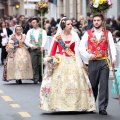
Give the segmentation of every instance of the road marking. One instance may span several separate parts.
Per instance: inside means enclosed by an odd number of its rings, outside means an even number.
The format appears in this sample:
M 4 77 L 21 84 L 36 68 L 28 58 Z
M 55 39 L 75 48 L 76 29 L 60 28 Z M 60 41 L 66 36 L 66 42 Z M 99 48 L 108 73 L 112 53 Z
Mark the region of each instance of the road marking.
M 8 96 L 0 96 L 6 101 L 14 101 Z
M 3 93 L 5 93 L 1 90 L 0 89 L 0 94 Z
M 31 117 L 31 115 L 27 112 L 17 112 L 23 117 Z
M 11 107 L 16 108 L 20 108 L 20 105 L 18 104 L 10 104 Z

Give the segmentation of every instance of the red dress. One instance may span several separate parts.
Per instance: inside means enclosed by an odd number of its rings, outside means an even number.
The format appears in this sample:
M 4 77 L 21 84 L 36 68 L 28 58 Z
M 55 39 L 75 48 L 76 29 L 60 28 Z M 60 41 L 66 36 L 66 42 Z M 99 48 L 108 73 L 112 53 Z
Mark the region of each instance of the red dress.
M 50 52 L 50 55 L 53 56 L 57 53 L 57 54 L 61 54 L 61 55 L 65 54 L 65 56 L 71 56 L 67 54 L 63 49 L 60 44 L 56 41 L 54 41 L 52 48 Z M 71 51 L 75 53 L 74 49 L 75 45 L 75 42 L 74 42 L 70 45 L 70 49 L 73 50 Z M 66 45 L 70 43 L 70 41 L 65 41 L 65 43 Z M 58 47 L 58 51 L 56 53 L 56 51 Z

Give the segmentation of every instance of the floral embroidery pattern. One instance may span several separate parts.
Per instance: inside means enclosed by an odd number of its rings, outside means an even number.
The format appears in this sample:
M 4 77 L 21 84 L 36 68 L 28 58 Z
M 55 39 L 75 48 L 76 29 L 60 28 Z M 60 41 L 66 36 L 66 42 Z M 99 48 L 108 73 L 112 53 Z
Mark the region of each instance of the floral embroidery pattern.
M 97 39 L 94 33 L 94 29 L 90 30 L 88 32 L 89 35 L 88 40 L 88 47 L 87 51 L 90 53 L 95 55 L 97 57 L 95 58 L 107 57 L 108 55 L 108 49 L 107 51 L 108 47 L 108 43 L 106 37 L 107 33 L 108 32 L 103 29 L 102 30 L 102 34 L 99 41 L 98 39 L 97 41 Z
M 68 60 L 65 56 L 62 55 L 59 55 L 60 58 L 61 56 L 61 61 L 57 69 L 56 68 L 52 76 L 48 77 L 47 79 L 43 78 L 42 84 L 40 90 L 40 108 L 44 110 L 63 111 L 92 111 L 96 109 L 95 104 L 94 96 L 93 95 L 90 82 L 86 73 L 84 69 L 80 67 L 76 64 L 76 60 L 75 62 L 71 56 Z
M 48 87 L 49 88 L 45 87 L 41 89 L 43 90 L 41 91 L 43 96 L 48 97 L 48 95 L 50 92 L 50 88 Z

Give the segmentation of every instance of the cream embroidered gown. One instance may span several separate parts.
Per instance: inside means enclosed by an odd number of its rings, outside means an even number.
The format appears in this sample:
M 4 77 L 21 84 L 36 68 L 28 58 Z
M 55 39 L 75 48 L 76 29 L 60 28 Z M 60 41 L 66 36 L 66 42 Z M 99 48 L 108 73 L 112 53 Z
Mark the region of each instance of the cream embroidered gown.
M 45 75 L 40 89 L 40 108 L 43 110 L 50 111 L 48 110 L 59 111 L 92 111 L 96 109 L 95 105 L 95 101 L 94 99 L 92 90 L 90 82 L 88 78 L 88 76 L 82 65 L 81 58 L 80 58 L 78 49 L 79 41 L 80 41 L 78 37 L 75 37 L 70 45 L 70 49 L 75 53 L 76 59 L 75 61 L 71 56 L 64 52 L 62 48 L 59 43 L 55 40 L 50 51 L 50 55 L 52 56 L 56 54 L 56 49 L 58 49 L 58 57 L 59 57 L 61 61 L 58 67 L 54 71 L 51 77 L 46 77 L 46 73 Z M 67 40 L 65 44 L 69 44 L 71 42 Z M 75 34 L 74 32 L 75 36 L 78 36 Z
M 17 40 L 19 41 L 19 46 L 17 47 L 13 50 L 12 48 L 13 47 L 14 49 L 15 43 L 15 35 L 13 35 L 10 37 L 8 46 L 11 46 L 11 48 L 9 47 L 7 48 L 8 50 L 8 55 L 6 60 L 6 64 L 4 65 L 3 80 L 6 81 L 24 79 L 33 79 L 33 73 L 31 61 L 31 57 L 28 50 L 27 49 L 24 44 L 25 36 L 24 34 L 21 34 L 21 40 Z M 11 49 L 12 49 L 11 51 L 10 49 Z

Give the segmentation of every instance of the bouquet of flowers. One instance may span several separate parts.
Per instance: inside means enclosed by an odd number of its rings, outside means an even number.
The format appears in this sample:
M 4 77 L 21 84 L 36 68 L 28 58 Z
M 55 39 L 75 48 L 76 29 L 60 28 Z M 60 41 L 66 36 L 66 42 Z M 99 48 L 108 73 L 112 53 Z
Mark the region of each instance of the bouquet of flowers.
M 48 13 L 48 2 L 42 1 L 41 1 L 37 3 L 35 7 L 35 11 L 37 14 L 41 14 L 41 12 L 44 16 L 45 13 Z
M 46 68 L 47 72 L 46 70 L 47 74 L 47 77 L 51 76 L 53 73 L 53 72 L 58 66 L 60 62 L 60 60 L 59 56 L 55 55 L 56 56 L 48 56 L 44 58 L 44 63 L 46 66 Z
M 104 12 L 108 10 L 112 5 L 112 4 L 111 0 L 90 0 L 90 4 L 91 12 L 93 13 L 100 12 Z

